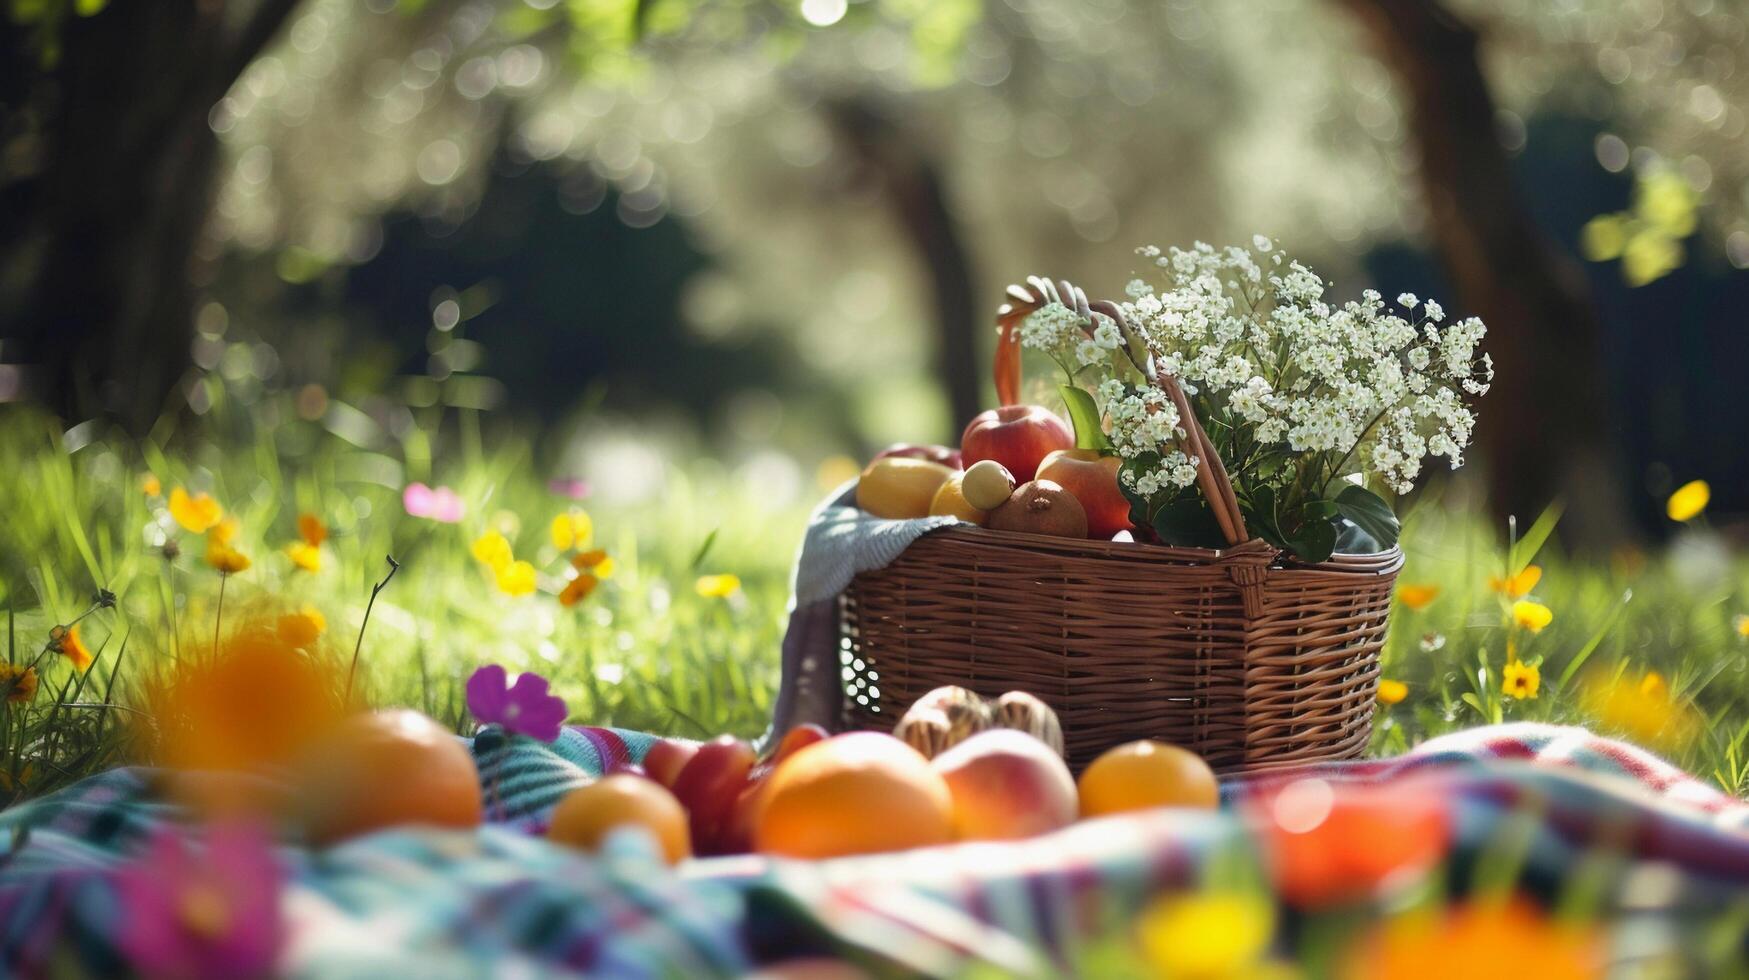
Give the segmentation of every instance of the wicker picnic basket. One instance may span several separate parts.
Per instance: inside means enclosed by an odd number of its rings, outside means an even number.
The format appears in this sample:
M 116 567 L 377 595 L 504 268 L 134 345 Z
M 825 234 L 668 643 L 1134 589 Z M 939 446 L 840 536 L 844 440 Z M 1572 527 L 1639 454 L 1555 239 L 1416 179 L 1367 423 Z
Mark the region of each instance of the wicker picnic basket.
M 1368 741 L 1394 579 L 1403 563 L 1400 549 L 1300 565 L 1248 533 L 1226 472 L 1173 377 L 1155 376 L 1184 419 L 1187 446 L 1200 460 L 1199 483 L 1230 546 L 1219 550 L 1062 538 L 957 525 L 924 535 L 884 569 L 858 574 L 842 599 L 843 727 L 890 729 L 908 704 L 935 687 L 956 683 L 990 697 L 1015 689 L 1030 691 L 1060 715 L 1070 764 L 1078 771 L 1106 748 L 1135 738 L 1155 738 L 1194 750 L 1218 771 L 1256 770 L 1359 755 Z M 1003 404 L 1018 402 L 1020 358 L 1015 330 L 1025 316 L 1051 300 L 1117 318 L 1120 311 L 1110 302 L 1089 303 L 1080 289 L 1035 277 L 1011 289 L 998 315 L 997 389 Z

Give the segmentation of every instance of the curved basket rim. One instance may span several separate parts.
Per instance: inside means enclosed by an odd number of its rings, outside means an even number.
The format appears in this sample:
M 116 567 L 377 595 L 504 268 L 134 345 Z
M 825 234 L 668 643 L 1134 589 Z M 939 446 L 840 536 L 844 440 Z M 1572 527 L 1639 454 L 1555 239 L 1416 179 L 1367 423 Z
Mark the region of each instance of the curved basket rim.
M 1259 557 L 1268 556 L 1267 565 L 1271 570 L 1329 572 L 1358 575 L 1382 575 L 1399 572 L 1404 562 L 1404 554 L 1399 544 L 1380 552 L 1356 554 L 1335 554 L 1323 563 L 1297 562 L 1256 536 L 1236 546 L 1221 548 L 1174 546 L 1136 541 L 1127 542 L 1069 538 L 1016 531 L 995 530 L 968 523 L 958 523 L 932 529 L 919 538 L 953 536 L 979 543 L 1029 551 L 1066 552 L 1089 558 L 1138 558 L 1182 564 L 1217 565 L 1235 562 L 1255 562 Z

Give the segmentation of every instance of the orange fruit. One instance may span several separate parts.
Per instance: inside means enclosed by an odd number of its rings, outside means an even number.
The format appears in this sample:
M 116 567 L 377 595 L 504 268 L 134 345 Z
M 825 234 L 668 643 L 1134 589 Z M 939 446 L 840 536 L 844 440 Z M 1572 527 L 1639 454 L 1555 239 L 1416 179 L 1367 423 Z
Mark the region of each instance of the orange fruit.
M 387 827 L 406 825 L 470 828 L 481 823 L 483 807 L 478 775 L 470 754 L 456 736 L 426 716 L 408 709 L 389 709 L 349 716 L 311 750 L 300 771 L 297 790 L 310 840 L 323 845 Z
M 952 801 L 946 782 L 915 749 L 888 734 L 855 731 L 808 745 L 782 761 L 770 776 L 755 833 L 755 846 L 759 851 L 806 858 L 881 852 L 946 843 L 953 839 Z
M 667 789 L 650 779 L 627 773 L 611 775 L 568 793 L 555 808 L 547 834 L 549 840 L 592 851 L 597 850 L 610 832 L 623 827 L 632 826 L 644 828 L 658 841 L 669 864 L 680 862 L 691 854 L 687 812 Z
M 1141 740 L 1117 746 L 1100 755 L 1082 774 L 1078 782 L 1081 817 L 1088 817 L 1167 806 L 1214 808 L 1219 804 L 1218 782 L 1213 772 L 1199 756 L 1187 750 L 1157 741 Z

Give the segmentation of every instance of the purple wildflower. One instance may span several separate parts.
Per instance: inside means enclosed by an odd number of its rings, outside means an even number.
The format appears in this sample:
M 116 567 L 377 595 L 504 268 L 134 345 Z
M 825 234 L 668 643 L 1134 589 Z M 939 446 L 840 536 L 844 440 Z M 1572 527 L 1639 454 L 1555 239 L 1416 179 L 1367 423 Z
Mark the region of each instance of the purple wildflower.
M 509 685 L 506 670 L 500 665 L 488 665 L 475 670 L 466 684 L 467 705 L 474 717 L 483 724 L 498 724 L 508 732 L 523 734 L 540 741 L 553 742 L 558 738 L 568 710 L 563 700 L 548 693 L 547 679 L 531 672 L 521 673 L 513 686 Z

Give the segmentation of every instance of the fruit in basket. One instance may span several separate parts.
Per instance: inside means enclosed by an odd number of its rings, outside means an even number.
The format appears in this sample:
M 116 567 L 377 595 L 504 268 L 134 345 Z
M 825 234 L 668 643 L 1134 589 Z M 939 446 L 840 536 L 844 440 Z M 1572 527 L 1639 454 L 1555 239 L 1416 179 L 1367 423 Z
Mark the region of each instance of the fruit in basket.
M 1122 460 L 1116 455 L 1102 455 L 1094 449 L 1067 449 L 1050 453 L 1040 464 L 1036 479 L 1054 481 L 1075 496 L 1086 512 L 1089 537 L 1109 541 L 1117 532 L 1133 528 L 1129 516 L 1131 508 L 1118 483 L 1118 471 Z
M 994 530 L 1016 531 L 1072 538 L 1086 538 L 1088 533 L 1087 515 L 1079 501 L 1059 484 L 1046 480 L 1035 480 L 1022 484 L 1010 495 L 1009 499 L 991 512 L 986 526 Z
M 592 851 L 597 850 L 611 832 L 629 826 L 644 828 L 656 840 L 670 865 L 690 856 L 691 851 L 687 812 L 669 791 L 650 779 L 621 773 L 607 776 L 591 784 L 572 791 L 562 798 L 553 812 L 547 836 L 552 841 Z
M 933 444 L 920 444 L 896 443 L 877 453 L 874 459 L 879 459 L 893 457 L 922 459 L 944 465 L 954 470 L 961 469 L 961 451 L 955 448 Z
M 688 813 L 692 844 L 697 853 L 704 855 L 726 853 L 724 834 L 736 805 L 747 785 L 750 772 L 755 762 L 754 752 L 746 743 L 732 736 L 725 735 L 701 745 L 693 757 L 680 772 L 672 788 L 673 794 Z
M 981 696 L 965 688 L 951 685 L 931 690 L 913 703 L 895 726 L 894 736 L 909 745 L 927 758 L 932 758 L 954 745 L 991 726 L 992 718 L 990 706 Z
M 914 749 L 891 736 L 874 732 L 851 732 L 808 745 L 779 764 L 771 776 L 758 817 L 755 840 L 758 851 L 803 858 L 816 858 L 888 851 L 947 843 L 953 838 L 952 799 L 943 777 Z
M 936 492 L 955 472 L 943 464 L 915 458 L 890 456 L 873 460 L 861 474 L 854 497 L 859 508 L 877 517 L 889 519 L 912 519 L 927 516 Z
M 1018 480 L 1031 480 L 1040 462 L 1052 451 L 1071 448 L 1075 445 L 1073 431 L 1055 414 L 1042 406 L 1030 405 L 1009 405 L 981 413 L 970 422 L 962 434 L 961 449 L 963 461 L 968 465 L 990 458 L 1000 463 Z
M 1185 749 L 1157 741 L 1141 740 L 1120 745 L 1106 751 L 1084 770 L 1079 780 L 1080 812 L 1083 817 L 1095 817 L 1109 814 L 1160 807 L 1194 807 L 1214 809 L 1219 803 L 1218 782 L 1213 772 L 1199 756 Z
M 955 834 L 961 840 L 1007 840 L 1033 836 L 1066 826 L 1077 818 L 1077 785 L 1060 755 L 1035 737 L 1013 729 L 993 729 L 977 734 L 936 757 L 931 764 L 946 782 L 952 798 Z
M 993 706 L 993 723 L 996 727 L 1013 729 L 1027 733 L 1051 748 L 1061 757 L 1065 752 L 1065 742 L 1059 718 L 1052 708 L 1034 695 L 1024 691 L 1011 691 L 1002 695 Z
M 982 525 L 987 518 L 987 513 L 969 503 L 963 494 L 963 474 L 956 472 L 938 488 L 929 508 L 929 516 L 952 516 L 971 524 Z
M 308 836 L 315 843 L 326 844 L 392 826 L 415 825 L 467 828 L 481 823 L 483 807 L 478 775 L 472 757 L 452 732 L 420 713 L 406 709 L 387 709 L 350 716 L 316 742 L 295 775 L 295 798 L 303 809 Z
M 1017 484 L 1009 469 L 993 459 L 979 460 L 965 470 L 962 480 L 962 494 L 972 506 L 984 511 L 992 510 L 1008 499 Z

